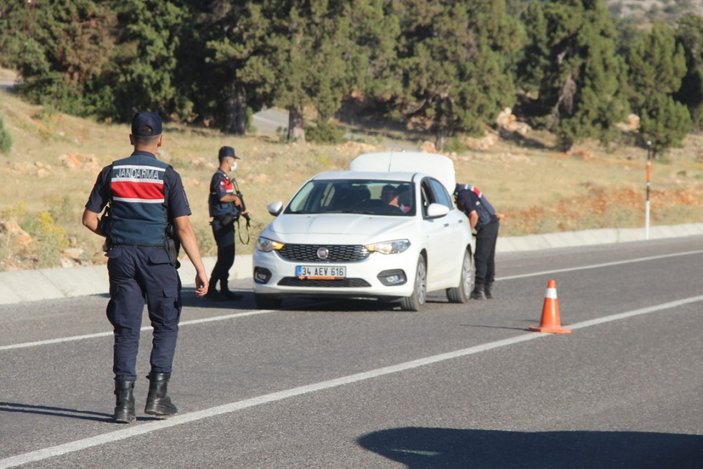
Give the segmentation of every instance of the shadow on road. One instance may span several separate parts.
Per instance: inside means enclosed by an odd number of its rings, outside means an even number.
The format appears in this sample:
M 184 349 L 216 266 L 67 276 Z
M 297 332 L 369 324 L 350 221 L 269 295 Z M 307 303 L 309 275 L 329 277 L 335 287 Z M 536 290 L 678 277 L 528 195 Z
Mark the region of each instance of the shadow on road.
M 112 422 L 113 418 L 112 414 L 84 410 L 56 407 L 5 402 L 0 402 L 0 413 L 6 412 L 19 413 L 24 413 L 72 418 L 76 419 L 108 422 Z
M 15 413 L 22 413 L 62 417 L 75 419 L 102 422 L 114 423 L 113 414 L 84 410 L 57 407 L 5 402 L 0 402 L 0 414 L 4 412 Z M 161 420 L 156 417 L 148 416 L 137 416 L 137 421 L 148 421 Z
M 409 469 L 432 468 L 498 468 L 502 469 L 521 468 L 572 468 L 593 469 L 626 468 L 650 469 L 676 468 L 681 469 L 701 467 L 703 455 L 703 436 L 695 435 L 637 432 L 591 431 L 516 432 L 510 431 L 407 427 L 378 431 L 363 436 L 358 439 L 360 446 L 393 461 L 404 464 Z

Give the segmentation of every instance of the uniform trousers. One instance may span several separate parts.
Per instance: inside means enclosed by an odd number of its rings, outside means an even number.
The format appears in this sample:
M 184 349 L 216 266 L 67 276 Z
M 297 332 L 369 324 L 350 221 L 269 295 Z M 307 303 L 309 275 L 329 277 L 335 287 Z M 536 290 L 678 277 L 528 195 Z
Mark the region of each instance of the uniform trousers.
M 181 283 L 175 266 L 170 264 L 165 247 L 125 246 L 112 247 L 108 252 L 108 269 L 110 284 L 110 300 L 108 304 L 106 314 L 114 329 L 114 344 L 113 369 L 116 380 L 136 381 L 136 364 L 144 304 L 146 303 L 153 331 L 152 349 L 150 357 L 151 373 L 171 373 L 178 333 L 178 327 L 182 305 L 180 293 Z
M 215 285 L 219 280 L 223 284 L 228 283 L 229 271 L 234 264 L 235 256 L 235 234 L 234 221 L 227 223 L 222 223 L 216 216 L 211 223 L 213 234 L 217 247 L 217 260 L 212 272 L 210 279 L 211 285 Z
M 494 217 L 489 223 L 477 227 L 475 262 L 475 284 L 480 285 L 493 284 L 495 277 L 495 254 L 497 239 L 499 228 L 499 220 Z

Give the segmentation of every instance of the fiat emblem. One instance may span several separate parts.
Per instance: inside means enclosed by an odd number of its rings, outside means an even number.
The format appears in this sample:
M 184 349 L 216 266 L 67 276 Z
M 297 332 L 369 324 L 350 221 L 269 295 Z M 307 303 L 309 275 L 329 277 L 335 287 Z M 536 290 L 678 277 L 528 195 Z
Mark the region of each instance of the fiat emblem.
M 317 257 L 320 259 L 324 260 L 328 258 L 329 256 L 329 249 L 325 247 L 321 247 L 317 249 Z

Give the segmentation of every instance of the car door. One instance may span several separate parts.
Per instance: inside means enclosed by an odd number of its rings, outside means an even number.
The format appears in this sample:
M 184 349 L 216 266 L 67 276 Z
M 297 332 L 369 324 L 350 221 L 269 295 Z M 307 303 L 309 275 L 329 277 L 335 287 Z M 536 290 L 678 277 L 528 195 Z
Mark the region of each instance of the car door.
M 459 279 L 449 279 L 457 271 L 456 266 L 463 259 L 463 251 L 462 240 L 456 236 L 460 222 L 453 207 L 450 197 L 443 185 L 437 180 L 430 177 L 425 177 L 421 184 L 423 227 L 425 234 L 427 254 L 427 278 L 428 290 L 443 288 L 448 284 L 455 284 Z M 449 208 L 449 214 L 436 218 L 428 218 L 427 213 L 427 207 L 433 203 L 443 204 Z

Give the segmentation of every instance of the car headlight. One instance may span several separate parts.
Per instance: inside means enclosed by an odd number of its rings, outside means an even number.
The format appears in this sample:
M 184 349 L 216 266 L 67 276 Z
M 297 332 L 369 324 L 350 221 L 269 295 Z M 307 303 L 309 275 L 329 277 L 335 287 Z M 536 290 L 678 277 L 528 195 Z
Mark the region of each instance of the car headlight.
M 256 245 L 257 250 L 264 252 L 270 252 L 276 250 L 281 250 L 285 245 L 285 244 L 263 237 L 258 237 Z
M 383 254 L 394 254 L 401 253 L 405 251 L 409 248 L 411 244 L 408 239 L 403 239 L 401 240 L 395 240 L 368 244 L 364 246 L 369 252 L 377 252 Z

